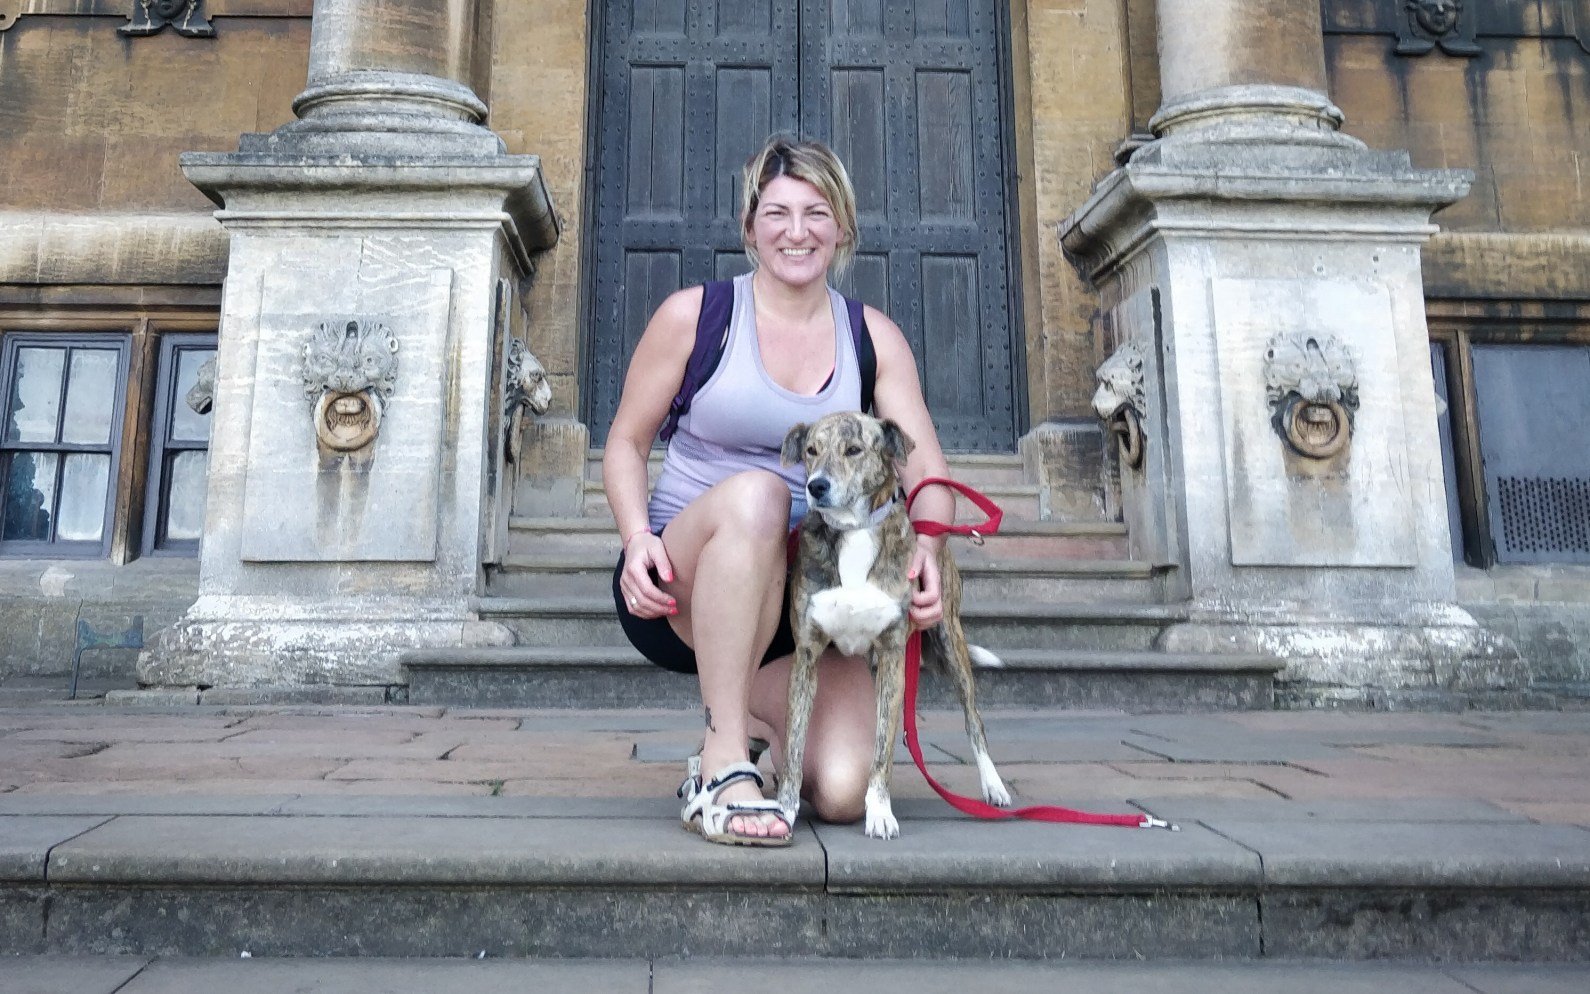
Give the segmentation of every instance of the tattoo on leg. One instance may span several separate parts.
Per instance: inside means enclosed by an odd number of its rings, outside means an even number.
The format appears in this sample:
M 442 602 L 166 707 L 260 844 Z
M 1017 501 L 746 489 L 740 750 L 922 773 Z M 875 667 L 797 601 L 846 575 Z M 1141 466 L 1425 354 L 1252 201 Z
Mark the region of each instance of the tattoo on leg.
M 705 724 L 708 730 L 715 732 L 716 730 L 712 720 L 712 716 L 710 707 L 705 707 Z

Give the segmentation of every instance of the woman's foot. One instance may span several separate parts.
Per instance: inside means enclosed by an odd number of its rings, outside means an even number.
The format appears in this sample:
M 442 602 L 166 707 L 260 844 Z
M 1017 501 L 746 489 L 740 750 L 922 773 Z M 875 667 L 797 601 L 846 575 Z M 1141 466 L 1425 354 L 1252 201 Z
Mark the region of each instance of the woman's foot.
M 689 826 L 701 831 L 714 841 L 731 842 L 745 840 L 744 844 L 778 845 L 787 844 L 791 835 L 791 826 L 774 801 L 764 798 L 760 776 L 744 756 L 731 754 L 727 762 L 720 762 L 718 755 L 704 751 L 699 760 L 703 777 L 696 781 L 695 790 L 701 792 L 712 791 L 715 783 L 720 783 L 712 798 L 688 797 L 684 817 Z M 706 810 L 737 807 L 762 809 L 722 813 L 720 826 L 707 825 L 711 814 Z M 686 788 L 692 786 L 687 779 Z

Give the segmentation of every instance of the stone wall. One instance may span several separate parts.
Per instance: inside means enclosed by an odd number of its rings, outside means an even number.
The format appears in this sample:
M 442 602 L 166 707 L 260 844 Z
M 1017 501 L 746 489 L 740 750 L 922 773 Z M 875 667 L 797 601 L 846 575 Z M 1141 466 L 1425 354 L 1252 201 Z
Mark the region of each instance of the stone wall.
M 528 295 L 530 315 L 528 345 L 545 366 L 553 393 L 553 415 L 578 415 L 582 311 L 580 272 L 584 248 L 585 139 L 588 33 L 586 0 L 514 0 L 496 4 L 493 20 L 493 47 L 489 126 L 502 137 L 510 153 L 538 154 L 552 202 L 564 224 L 558 246 L 538 257 L 538 270 Z
M 7 184 L 0 224 L 20 237 L 0 239 L 0 283 L 216 283 L 224 267 L 225 243 L 210 216 L 213 205 L 181 175 L 176 157 L 185 150 L 235 150 L 241 132 L 268 131 L 292 118 L 291 100 L 303 86 L 309 39 L 309 0 L 258 0 L 245 6 L 254 17 L 215 17 L 215 38 L 183 38 L 171 30 L 147 37 L 125 37 L 116 28 L 127 23 L 125 10 L 99 16 L 21 16 L 0 35 L 0 175 L 14 178 Z
M 1128 36 L 1127 5 L 1120 0 L 1016 0 L 1015 6 L 1025 7 L 1025 37 L 1015 37 L 1016 66 L 1029 74 L 1017 84 L 1029 92 L 1030 118 L 1017 111 L 1018 148 L 1030 146 L 1032 161 L 1020 161 L 1024 199 L 1033 212 L 1023 218 L 1025 242 L 1036 246 L 1036 269 L 1026 272 L 1028 383 L 1032 424 L 1055 418 L 1090 416 L 1089 401 L 1094 389 L 1093 370 L 1104 357 L 1096 352 L 1092 325 L 1099 303 L 1060 251 L 1057 224 L 1085 200 L 1093 183 L 1114 168 L 1113 152 L 1132 129 L 1131 91 L 1127 84 Z

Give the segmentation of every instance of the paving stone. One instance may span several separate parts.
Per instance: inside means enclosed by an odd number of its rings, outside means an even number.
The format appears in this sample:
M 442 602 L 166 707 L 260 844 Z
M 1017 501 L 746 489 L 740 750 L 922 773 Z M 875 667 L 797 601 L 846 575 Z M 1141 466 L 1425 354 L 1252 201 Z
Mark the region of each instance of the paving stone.
M 1581 994 L 1590 988 L 1590 968 L 1583 965 L 1469 965 L 1449 968 L 1449 974 L 1483 994 Z
M 7 739 L 18 741 L 50 741 L 92 743 L 180 743 L 218 741 L 234 733 L 227 725 L 220 723 L 189 723 L 185 722 L 165 723 L 152 722 L 147 724 L 97 725 L 90 723 L 80 726 L 55 726 L 21 729 L 11 732 Z
M 6 885 L 0 887 L 0 953 L 0 963 L 4 963 L 4 955 L 21 955 L 37 953 L 44 951 L 46 910 L 49 903 L 49 891 L 42 885 Z
M 34 956 L 8 957 L 0 956 L 0 989 L 10 994 L 119 994 L 130 989 L 123 986 L 150 962 L 147 957 L 96 957 Z
M 1027 994 L 1039 991 L 1061 991 L 1073 994 L 1272 994 L 1467 994 L 1475 993 L 1437 968 L 1426 966 L 1182 962 L 1140 963 L 923 962 L 919 960 L 847 962 L 828 960 L 703 962 L 662 958 L 654 966 L 654 994 L 678 994 L 747 989 L 747 978 L 781 994 L 829 994 L 837 990 L 865 990 L 872 994 Z
M 288 793 L 241 797 L 237 796 L 203 795 L 191 796 L 163 794 L 152 789 L 138 794 L 75 794 L 71 795 L 17 794 L 0 795 L 0 815 L 119 815 L 123 814 L 174 815 L 265 814 L 296 796 Z
M 1551 823 L 1574 824 L 1583 827 L 1590 827 L 1590 802 L 1569 802 L 1563 803 L 1544 801 L 1546 802 L 1514 802 L 1501 805 L 1507 809 L 1538 822 Z
M 1018 822 L 992 824 L 935 820 L 903 824 L 900 838 L 884 841 L 866 837 L 862 832 L 820 825 L 815 831 L 828 855 L 828 887 L 835 893 L 938 891 L 948 889 L 1036 891 L 1071 890 L 1156 890 L 1175 887 L 1257 889 L 1261 879 L 1260 861 L 1252 852 L 1199 827 L 1177 832 L 1116 827 Z
M 161 749 L 149 744 L 118 743 L 81 758 L 43 761 L 34 765 L 34 778 L 47 778 L 65 782 L 147 780 L 193 783 L 208 780 L 243 780 L 269 778 L 318 779 L 344 766 L 342 760 L 305 757 L 276 757 L 247 754 L 235 757 L 195 756 L 186 748 Z
M 1124 742 L 1133 747 L 1135 754 L 1123 758 L 1140 759 L 1144 753 L 1179 763 L 1281 763 L 1336 755 L 1338 750 L 1325 744 L 1292 737 L 1250 735 L 1237 737 L 1228 730 L 1194 736 L 1184 735 L 1171 739 L 1134 734 L 1127 737 Z
M 306 885 L 315 884 L 488 886 L 693 885 L 709 878 L 718 887 L 757 886 L 821 887 L 824 878 L 823 851 L 805 831 L 788 850 L 750 850 L 708 844 L 673 825 L 626 820 L 600 821 L 504 818 L 447 819 L 362 817 L 160 817 L 124 816 L 53 849 L 48 863 L 51 882 L 148 885 L 211 884 Z
M 185 796 L 211 797 L 224 794 L 238 797 L 310 794 L 391 794 L 396 787 L 393 781 L 329 780 L 222 779 L 173 782 L 169 780 L 120 780 L 35 783 L 20 787 L 10 795 L 60 797 L 89 796 L 167 796 L 177 798 Z M 416 795 L 452 794 L 463 795 L 489 793 L 491 785 L 463 783 L 408 782 L 402 785 L 403 790 Z
M 590 819 L 643 819 L 664 822 L 678 819 L 681 803 L 671 793 L 666 797 L 661 796 L 642 798 L 546 796 L 498 796 L 442 797 L 388 796 L 357 797 L 335 796 L 301 797 L 286 801 L 273 810 L 273 814 L 455 818 L 492 817 Z
M 280 994 L 285 991 L 337 994 L 403 994 L 422 991 L 426 994 L 522 994 L 527 991 L 599 991 L 614 994 L 648 994 L 650 965 L 644 961 L 619 962 L 607 960 L 584 962 L 485 960 L 343 959 L 292 960 L 253 958 L 246 960 L 159 960 L 116 994 L 211 994 L 223 990 L 231 994 Z
M 0 881 L 44 881 L 47 855 L 52 848 L 110 820 L 101 816 L 22 816 L 0 815 Z
M 1402 801 L 1369 801 L 1347 800 L 1301 801 L 1278 798 L 1205 798 L 1185 797 L 1163 798 L 1144 796 L 1133 798 L 1133 803 L 1159 817 L 1178 822 L 1264 821 L 1269 822 L 1369 822 L 1384 821 L 1407 822 L 1522 822 L 1526 817 L 1488 802 L 1464 799 L 1421 799 Z
M 1269 822 L 1214 819 L 1211 829 L 1263 856 L 1266 887 L 1309 886 L 1352 887 L 1541 888 L 1590 889 L 1590 833 L 1571 826 L 1483 822 L 1419 823 Z
M 1274 799 L 1278 794 L 1255 781 L 1255 770 L 1247 770 L 1244 775 L 1202 774 L 1197 766 L 1176 767 L 1173 771 L 1181 775 L 1171 778 L 1149 778 L 1129 775 L 1107 766 L 1088 764 L 1065 765 L 1015 764 L 1001 769 L 1013 794 L 1018 795 L 1021 803 L 1069 805 L 1067 800 L 1079 797 L 1100 797 L 1122 804 L 1137 796 L 1218 798 L 1223 797 Z

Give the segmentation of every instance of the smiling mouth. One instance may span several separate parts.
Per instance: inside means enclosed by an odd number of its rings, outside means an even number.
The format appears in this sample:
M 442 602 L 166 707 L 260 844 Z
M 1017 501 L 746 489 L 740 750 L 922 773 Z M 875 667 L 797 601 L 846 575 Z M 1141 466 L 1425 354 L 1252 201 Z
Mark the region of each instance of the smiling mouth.
M 787 248 L 779 251 L 786 256 L 804 257 L 813 253 L 816 249 L 810 248 L 795 249 Z

